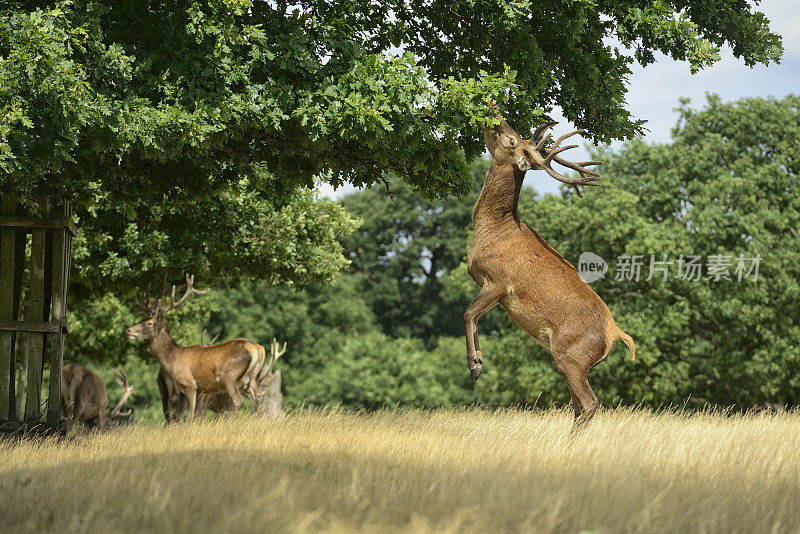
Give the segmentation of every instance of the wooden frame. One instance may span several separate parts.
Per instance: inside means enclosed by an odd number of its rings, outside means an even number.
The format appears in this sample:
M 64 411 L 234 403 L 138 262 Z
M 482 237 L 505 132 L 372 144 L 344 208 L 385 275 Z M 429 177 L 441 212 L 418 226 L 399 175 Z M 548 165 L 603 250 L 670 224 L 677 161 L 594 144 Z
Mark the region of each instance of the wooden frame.
M 0 199 L 0 432 L 13 432 L 60 433 L 63 429 L 61 413 L 61 378 L 64 338 L 67 331 L 66 310 L 72 239 L 76 232 L 69 203 L 53 206 L 47 199 L 39 203 L 40 215 L 27 213 L 11 194 L 1 194 Z M 18 362 L 24 363 L 26 391 L 23 404 L 17 392 Z M 47 361 L 50 375 L 45 414 L 41 412 L 43 371 Z

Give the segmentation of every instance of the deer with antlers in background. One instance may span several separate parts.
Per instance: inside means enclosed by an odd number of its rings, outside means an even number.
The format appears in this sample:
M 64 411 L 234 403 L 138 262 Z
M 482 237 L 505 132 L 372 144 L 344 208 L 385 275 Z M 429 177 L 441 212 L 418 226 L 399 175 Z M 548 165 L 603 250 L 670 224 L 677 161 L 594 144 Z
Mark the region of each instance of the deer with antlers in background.
M 96 428 L 102 430 L 108 428 L 116 417 L 126 417 L 131 415 L 131 410 L 121 412 L 122 407 L 126 401 L 136 390 L 129 385 L 127 376 L 121 369 L 113 371 L 123 392 L 118 404 L 106 414 L 109 398 L 104 382 L 97 374 L 84 366 L 74 363 L 62 366 L 62 413 L 70 425 L 79 422 L 91 428 Z
M 287 343 L 284 342 L 282 348 L 274 337 L 273 338 L 270 348 L 270 359 L 268 363 L 263 366 L 258 376 L 258 381 L 256 410 L 260 413 L 276 417 L 280 417 L 283 415 L 282 404 L 283 397 L 281 392 L 282 378 L 280 370 L 273 370 L 277 361 L 286 351 Z
M 195 277 L 187 274 L 184 296 L 175 301 L 177 286 L 172 286 L 169 305 L 163 306 L 166 290 L 166 278 L 159 298 L 152 302 L 148 293 L 138 305 L 145 315 L 145 320 L 127 329 L 126 333 L 130 339 L 148 339 L 151 352 L 171 380 L 178 395 L 186 397 L 187 420 L 193 420 L 197 406 L 198 394 L 217 395 L 224 393 L 231 397 L 231 411 L 237 411 L 244 401 L 239 390 L 240 384 L 248 391 L 252 398 L 256 398 L 257 378 L 265 359 L 265 349 L 260 345 L 244 339 L 236 339 L 214 345 L 197 345 L 184 347 L 175 342 L 166 326 L 165 314 L 179 307 L 193 294 L 206 294 L 209 290 L 196 290 L 193 286 Z M 178 419 L 182 416 L 184 403 L 178 402 Z
M 479 345 L 477 325 L 478 319 L 499 303 L 520 327 L 553 355 L 557 369 L 566 380 L 573 403 L 576 428 L 589 421 L 600 404 L 588 381 L 588 370 L 606 358 L 616 341 L 622 340 L 635 358 L 635 346 L 631 337 L 617 327 L 606 304 L 581 278 L 576 269 L 518 217 L 518 201 L 526 170 L 544 170 L 552 177 L 573 187 L 580 197 L 579 186 L 597 186 L 599 175 L 585 167 L 603 164 L 598 161 L 575 163 L 562 159 L 558 154 L 577 145 L 560 146 L 565 139 L 583 131 L 577 130 L 563 135 L 546 147 L 550 134 L 544 134 L 557 123 L 548 122 L 536 129 L 531 140 L 523 140 L 503 119 L 495 128 L 483 127 L 484 137 L 492 162 L 472 215 L 474 233 L 467 260 L 468 273 L 481 287 L 479 294 L 464 312 L 468 368 L 473 380 L 477 380 L 482 370 L 483 360 Z M 553 161 L 578 172 L 581 177 L 569 178 L 552 169 Z

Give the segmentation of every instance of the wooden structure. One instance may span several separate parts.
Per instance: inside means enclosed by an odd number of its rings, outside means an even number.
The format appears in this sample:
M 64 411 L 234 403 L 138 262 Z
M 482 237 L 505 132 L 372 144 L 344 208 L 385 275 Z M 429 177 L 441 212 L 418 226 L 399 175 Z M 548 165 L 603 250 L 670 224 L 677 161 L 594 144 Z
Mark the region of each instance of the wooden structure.
M 66 304 L 71 252 L 71 242 L 76 232 L 69 204 L 54 205 L 48 200 L 39 201 L 37 213 L 26 212 L 13 196 L 4 193 L 0 197 L 0 433 L 15 432 L 59 433 L 63 431 L 61 412 L 61 378 L 64 338 L 67 331 Z M 42 385 L 44 376 L 48 377 L 48 390 L 46 408 L 43 414 Z M 20 383 L 26 384 L 24 398 L 17 393 L 18 378 Z

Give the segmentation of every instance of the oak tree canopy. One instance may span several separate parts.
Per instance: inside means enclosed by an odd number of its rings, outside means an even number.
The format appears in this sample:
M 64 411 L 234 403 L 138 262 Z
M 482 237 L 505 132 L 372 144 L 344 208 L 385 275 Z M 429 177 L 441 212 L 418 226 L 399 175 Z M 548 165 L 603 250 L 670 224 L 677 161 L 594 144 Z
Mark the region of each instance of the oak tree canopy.
M 599 141 L 630 138 L 641 132 L 643 123 L 625 110 L 626 78 L 634 61 L 646 66 L 659 51 L 697 71 L 718 61 L 720 47 L 728 45 L 746 65 L 778 61 L 782 51 L 779 36 L 769 31 L 767 19 L 746 0 L 691 2 L 684 0 L 612 0 L 308 1 L 63 0 L 6 3 L 0 10 L 0 181 L 27 200 L 43 195 L 89 203 L 92 190 L 101 189 L 112 206 L 149 203 L 168 193 L 174 206 L 219 191 L 246 176 L 252 189 L 282 193 L 313 184 L 315 177 L 330 183 L 372 184 L 391 172 L 428 196 L 464 193 L 470 188 L 467 162 L 482 151 L 477 124 L 488 117 L 487 100 L 496 99 L 518 132 L 526 131 L 557 104 L 568 118 Z

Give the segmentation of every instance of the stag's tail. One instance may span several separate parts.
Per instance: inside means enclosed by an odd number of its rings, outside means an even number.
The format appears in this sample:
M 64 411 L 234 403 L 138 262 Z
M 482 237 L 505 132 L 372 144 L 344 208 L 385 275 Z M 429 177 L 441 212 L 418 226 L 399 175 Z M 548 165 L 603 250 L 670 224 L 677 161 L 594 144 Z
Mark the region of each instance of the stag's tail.
M 623 341 L 628 348 L 631 354 L 631 358 L 635 360 L 635 355 L 636 349 L 635 344 L 632 338 L 627 334 L 620 329 L 618 329 L 618 338 L 616 339 Z
M 265 349 L 260 345 L 256 345 L 251 343 L 247 350 L 250 356 L 250 363 L 240 379 L 242 383 L 246 386 L 253 382 L 255 382 L 261 369 L 263 366 L 265 358 Z

